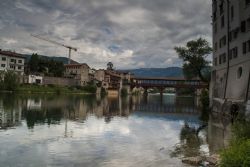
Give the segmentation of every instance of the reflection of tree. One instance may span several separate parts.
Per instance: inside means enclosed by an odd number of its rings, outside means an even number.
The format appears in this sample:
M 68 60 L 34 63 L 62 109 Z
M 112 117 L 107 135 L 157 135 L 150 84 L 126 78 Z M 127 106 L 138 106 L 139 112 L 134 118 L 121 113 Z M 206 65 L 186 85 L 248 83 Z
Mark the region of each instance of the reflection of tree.
M 61 109 L 57 108 L 53 108 L 55 109 L 45 110 L 27 110 L 23 112 L 25 118 L 27 122 L 27 126 L 30 128 L 33 128 L 35 124 L 43 124 L 47 123 L 48 125 L 53 124 L 58 124 L 62 118 L 63 117 L 63 113 Z
M 180 134 L 180 142 L 176 147 L 172 154 L 173 157 L 182 155 L 185 157 L 198 156 L 200 153 L 200 147 L 203 141 L 202 142 L 202 138 L 198 135 L 201 130 L 207 126 L 203 125 L 198 128 L 192 127 L 186 122 L 185 123 L 182 128 Z

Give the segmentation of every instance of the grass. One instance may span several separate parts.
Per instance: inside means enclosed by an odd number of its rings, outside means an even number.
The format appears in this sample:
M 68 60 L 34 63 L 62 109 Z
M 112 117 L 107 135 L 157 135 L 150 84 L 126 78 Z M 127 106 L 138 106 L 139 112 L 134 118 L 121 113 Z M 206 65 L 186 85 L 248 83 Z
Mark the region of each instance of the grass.
M 221 152 L 221 159 L 220 166 L 223 167 L 249 167 L 250 165 L 250 122 L 244 119 L 239 119 L 238 121 L 237 119 L 232 128 L 233 133 L 233 137 L 232 139 L 229 147 Z
M 221 156 L 222 157 L 221 159 L 220 166 L 223 167 L 249 167 L 250 165 L 250 139 L 246 140 L 244 140 L 238 141 L 230 145 L 226 150 L 222 151 Z

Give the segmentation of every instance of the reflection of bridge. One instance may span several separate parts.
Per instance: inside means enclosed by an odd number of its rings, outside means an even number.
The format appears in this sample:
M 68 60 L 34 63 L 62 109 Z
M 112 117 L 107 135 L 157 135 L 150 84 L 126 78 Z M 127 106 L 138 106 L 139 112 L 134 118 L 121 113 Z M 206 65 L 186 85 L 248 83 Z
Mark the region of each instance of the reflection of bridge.
M 147 111 L 165 113 L 184 114 L 193 114 L 198 113 L 198 112 L 194 106 L 185 106 L 169 105 L 152 104 L 138 104 L 137 106 L 136 104 L 134 110 L 137 111 Z

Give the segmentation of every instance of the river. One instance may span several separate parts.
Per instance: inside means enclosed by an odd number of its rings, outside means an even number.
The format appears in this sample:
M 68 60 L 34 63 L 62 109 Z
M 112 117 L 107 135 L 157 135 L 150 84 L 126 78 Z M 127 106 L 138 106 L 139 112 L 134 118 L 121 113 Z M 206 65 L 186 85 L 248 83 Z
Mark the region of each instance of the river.
M 217 116 L 211 116 L 207 123 L 201 120 L 201 113 L 197 108 L 192 97 L 177 97 L 172 94 L 165 94 L 162 98 L 158 95 L 150 94 L 147 98 L 138 96 L 129 96 L 124 98 L 87 96 L 63 95 L 58 96 L 52 95 L 23 95 L 1 94 L 0 99 L 0 166 L 7 167 L 17 166 L 18 167 L 33 167 L 55 166 L 76 167 L 80 166 L 89 167 L 130 167 L 134 166 L 141 167 L 145 167 L 149 166 L 160 167 L 167 166 L 172 167 L 185 166 L 181 161 L 182 157 L 211 154 L 226 146 L 230 137 L 230 125 L 229 121 L 221 121 Z

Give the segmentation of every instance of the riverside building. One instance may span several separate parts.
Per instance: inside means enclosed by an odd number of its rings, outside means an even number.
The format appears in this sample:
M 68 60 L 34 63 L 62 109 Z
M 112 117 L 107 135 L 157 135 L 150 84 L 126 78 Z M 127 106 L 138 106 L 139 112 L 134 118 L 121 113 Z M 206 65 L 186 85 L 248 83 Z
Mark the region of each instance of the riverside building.
M 24 69 L 25 57 L 20 54 L 14 52 L 8 51 L 4 51 L 0 50 L 0 71 L 14 71 L 16 73 L 20 75 L 23 75 L 24 73 Z
M 243 103 L 250 110 L 249 105 L 250 107 L 250 93 L 249 89 L 250 81 L 250 0 L 212 0 L 212 14 L 213 36 L 213 63 L 212 74 L 211 89 L 210 94 L 212 98 L 213 110 L 218 111 L 223 110 L 224 106 L 228 106 L 231 110 L 233 104 L 238 104 Z

